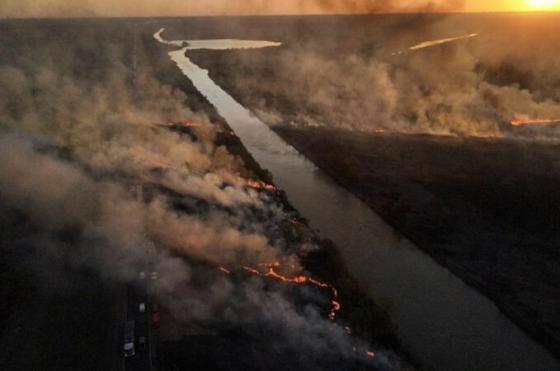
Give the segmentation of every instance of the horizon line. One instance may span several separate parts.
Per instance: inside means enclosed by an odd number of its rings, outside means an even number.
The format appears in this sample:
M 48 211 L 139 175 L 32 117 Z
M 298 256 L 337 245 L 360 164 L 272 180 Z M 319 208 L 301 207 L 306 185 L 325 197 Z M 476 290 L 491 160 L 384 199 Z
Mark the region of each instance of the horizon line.
M 548 14 L 546 15 L 560 14 L 560 10 L 530 10 L 518 11 L 513 10 L 509 11 L 452 11 L 430 12 L 387 12 L 365 13 L 296 13 L 246 14 L 242 13 L 238 14 L 208 14 L 174 15 L 132 15 L 128 16 L 120 15 L 75 15 L 53 16 L 20 16 L 0 15 L 0 20 L 18 20 L 77 19 L 147 19 L 190 18 L 223 18 L 246 17 L 319 17 L 324 16 L 328 17 L 337 16 L 368 16 L 391 15 L 484 15 L 501 14 L 524 15 Z

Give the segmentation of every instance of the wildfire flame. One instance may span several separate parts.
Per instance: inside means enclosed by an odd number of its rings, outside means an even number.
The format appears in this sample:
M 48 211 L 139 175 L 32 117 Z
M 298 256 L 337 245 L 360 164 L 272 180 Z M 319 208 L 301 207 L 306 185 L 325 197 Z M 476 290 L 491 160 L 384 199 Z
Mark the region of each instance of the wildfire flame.
M 203 127 L 204 125 L 199 123 L 189 122 L 185 122 L 181 124 L 185 125 L 184 126 L 193 128 L 196 127 Z
M 248 179 L 246 182 L 246 186 L 253 189 L 260 190 L 264 190 L 269 192 L 273 192 L 277 191 L 277 189 L 274 185 L 266 183 L 262 181 L 258 180 Z
M 311 277 L 302 275 L 290 277 L 282 275 L 274 269 L 282 267 L 279 261 L 271 264 L 261 264 L 260 267 L 264 267 L 268 270 L 264 272 L 256 268 L 245 266 L 242 267 L 244 271 L 257 276 L 271 278 L 283 282 L 297 284 L 310 284 L 322 288 L 330 289 L 332 293 L 331 308 L 328 317 L 331 321 L 335 320 L 337 312 L 341 310 L 341 305 L 338 299 L 338 290 L 333 286 L 324 282 L 314 279 Z M 375 358 L 375 352 L 368 349 L 359 349 L 354 346 L 353 351 L 357 353 L 360 352 L 367 358 Z M 222 266 L 217 269 L 226 274 L 231 274 L 230 270 Z M 347 333 L 351 334 L 353 330 L 348 326 L 343 327 Z
M 307 284 L 313 285 L 321 288 L 328 289 L 332 292 L 331 309 L 327 317 L 334 322 L 337 312 L 341 310 L 341 305 L 338 299 L 338 290 L 331 285 L 320 281 L 308 276 L 300 275 L 291 277 L 283 275 L 277 272 L 275 268 L 280 268 L 280 263 L 276 262 L 271 264 L 261 264 L 267 269 L 265 273 L 256 268 L 245 266 L 241 267 L 247 272 L 262 277 L 267 277 L 283 282 L 296 284 L 300 285 Z M 223 273 L 230 274 L 230 270 L 224 267 L 217 268 Z
M 224 267 L 219 267 L 218 269 L 222 272 L 226 274 L 231 274 L 231 271 Z
M 514 118 L 511 122 L 512 127 L 513 126 L 520 126 L 541 125 L 560 125 L 560 118 L 554 119 L 529 119 L 531 118 L 524 119 L 518 118 Z
M 340 303 L 337 301 L 338 295 L 338 291 L 332 286 L 328 284 L 314 279 L 310 277 L 301 275 L 299 276 L 290 277 L 279 274 L 275 269 L 275 267 L 279 267 L 279 263 L 277 263 L 267 265 L 268 270 L 264 273 L 257 269 L 249 267 L 244 266 L 243 269 L 248 272 L 262 277 L 267 277 L 275 279 L 282 282 L 298 284 L 310 284 L 319 287 L 323 288 L 327 288 L 331 290 L 333 295 L 332 305 L 332 309 L 329 315 L 329 319 L 334 320 L 337 311 L 339 311 L 341 307 Z

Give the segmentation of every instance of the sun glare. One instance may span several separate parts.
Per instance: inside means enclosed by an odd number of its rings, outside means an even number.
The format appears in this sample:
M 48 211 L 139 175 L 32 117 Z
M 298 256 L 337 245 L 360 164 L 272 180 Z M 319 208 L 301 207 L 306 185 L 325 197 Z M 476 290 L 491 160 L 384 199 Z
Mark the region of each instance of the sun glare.
M 559 0 L 528 0 L 528 5 L 529 9 L 534 10 L 551 10 L 555 8 L 559 5 Z

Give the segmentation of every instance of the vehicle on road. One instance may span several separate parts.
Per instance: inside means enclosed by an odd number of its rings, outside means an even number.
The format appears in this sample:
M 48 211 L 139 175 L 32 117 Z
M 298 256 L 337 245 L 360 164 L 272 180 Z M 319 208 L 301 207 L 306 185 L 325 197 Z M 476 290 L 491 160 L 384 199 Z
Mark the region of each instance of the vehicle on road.
M 146 309 L 146 304 L 144 303 L 140 303 L 139 306 L 139 312 L 141 313 L 145 313 Z
M 124 357 L 128 358 L 135 355 L 135 345 L 134 341 L 135 333 L 135 324 L 134 320 L 128 320 L 125 324 L 124 339 L 124 343 L 123 347 Z
M 155 272 L 151 272 L 151 279 L 153 280 L 157 280 L 159 278 L 158 273 L 154 271 Z
M 135 354 L 135 349 L 134 344 L 133 342 L 129 342 L 124 344 L 124 349 L 123 347 L 124 353 L 124 357 L 126 358 L 133 357 Z
M 146 273 L 143 271 L 139 273 L 139 278 L 140 280 L 144 280 L 146 277 Z

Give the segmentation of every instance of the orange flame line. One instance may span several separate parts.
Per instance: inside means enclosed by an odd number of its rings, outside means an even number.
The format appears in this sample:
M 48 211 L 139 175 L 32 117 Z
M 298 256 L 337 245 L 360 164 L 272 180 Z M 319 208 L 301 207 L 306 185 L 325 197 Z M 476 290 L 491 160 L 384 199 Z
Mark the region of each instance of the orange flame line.
M 334 321 L 336 314 L 341 308 L 341 304 L 336 300 L 338 297 L 338 290 L 329 284 L 316 280 L 310 277 L 304 276 L 287 277 L 279 274 L 274 269 L 275 267 L 279 267 L 280 263 L 276 262 L 271 264 L 260 264 L 262 266 L 268 267 L 268 272 L 264 273 L 254 268 L 243 266 L 243 269 L 248 272 L 263 277 L 267 277 L 275 279 L 279 281 L 290 283 L 301 284 L 309 283 L 318 287 L 331 289 L 333 296 L 333 298 L 331 302 L 332 306 L 331 310 L 328 315 L 329 319 Z
M 267 277 L 275 279 L 282 282 L 301 284 L 308 283 L 323 288 L 328 288 L 332 290 L 333 298 L 331 301 L 331 310 L 328 315 L 328 317 L 331 321 L 335 321 L 336 313 L 341 310 L 341 305 L 338 300 L 338 290 L 334 287 L 326 283 L 314 279 L 310 277 L 304 276 L 287 277 L 280 274 L 273 269 L 282 265 L 278 262 L 270 264 L 260 264 L 260 266 L 268 268 L 267 272 L 264 273 L 255 268 L 244 266 L 241 268 L 249 273 L 262 277 Z M 359 350 L 365 352 L 365 356 L 369 358 L 375 357 L 375 352 L 371 350 Z M 231 271 L 223 267 L 219 267 L 219 270 L 230 275 Z M 343 327 L 347 333 L 351 334 L 353 330 L 348 326 Z M 354 352 L 358 352 L 357 348 L 353 347 Z
M 560 124 L 560 119 L 518 119 L 516 118 L 511 121 L 511 125 L 514 126 L 520 126 L 537 125 L 558 124 Z
M 257 180 L 248 179 L 246 182 L 247 187 L 259 190 L 265 190 L 271 192 L 275 192 L 277 189 L 274 185 L 270 184 Z
M 187 127 L 202 127 L 205 125 L 201 124 L 192 122 L 184 122 L 183 125 Z
M 224 267 L 219 267 L 218 269 L 222 272 L 226 274 L 231 274 L 231 271 Z

